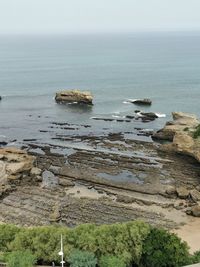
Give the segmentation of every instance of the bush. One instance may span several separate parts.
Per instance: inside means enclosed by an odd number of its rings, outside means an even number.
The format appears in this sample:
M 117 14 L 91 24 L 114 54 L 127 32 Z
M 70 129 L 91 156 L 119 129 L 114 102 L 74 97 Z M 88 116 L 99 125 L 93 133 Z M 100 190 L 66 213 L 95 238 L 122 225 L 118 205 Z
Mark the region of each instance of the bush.
M 0 250 L 1 252 L 5 252 L 9 251 L 9 246 L 10 242 L 12 242 L 15 238 L 18 232 L 19 234 L 20 230 L 21 229 L 13 225 L 0 224 Z
M 70 230 L 66 227 L 57 227 L 48 226 L 44 227 L 37 227 L 29 229 L 25 229 L 18 234 L 15 239 L 10 245 L 10 249 L 14 251 L 18 251 L 18 250 L 22 251 L 27 249 L 31 251 L 38 261 L 44 263 L 49 263 L 53 261 L 59 263 L 60 259 L 58 253 L 60 250 L 60 238 L 62 233 L 63 235 L 64 250 L 64 254 L 67 258 L 71 252 L 74 248 L 74 246 L 69 244 L 71 244 L 70 241 L 71 234 L 73 230 Z
M 126 267 L 126 265 L 123 260 L 123 259 L 120 258 L 115 256 L 102 256 L 99 262 L 99 267 Z
M 196 138 L 200 137 L 200 125 L 198 125 L 194 133 L 193 134 L 193 138 L 198 139 Z
M 70 262 L 70 267 L 95 267 L 97 264 L 97 260 L 94 253 L 81 251 L 77 250 L 76 250 L 72 252 L 68 260 L 69 264 Z
M 107 255 L 120 256 L 126 264 L 132 262 L 139 263 L 142 253 L 143 243 L 147 236 L 150 230 L 149 225 L 138 221 L 134 222 L 113 224 L 114 225 L 106 225 L 98 226 L 91 224 L 82 225 L 73 229 L 70 229 L 66 227 L 39 227 L 28 229 L 24 229 L 17 234 L 15 240 L 10 243 L 10 249 L 14 251 L 18 250 L 22 251 L 28 249 L 31 251 L 38 261 L 49 263 L 53 261 L 59 262 L 58 252 L 60 249 L 60 235 L 63 234 L 64 254 L 67 259 L 72 251 L 76 249 L 83 251 L 88 251 L 93 252 L 98 259 L 103 255 Z
M 99 258 L 104 255 L 111 255 L 116 256 L 120 255 L 120 256 L 127 265 L 131 262 L 139 263 L 142 253 L 143 242 L 146 238 L 150 230 L 149 226 L 143 222 L 137 221 L 133 221 L 135 222 L 130 222 L 122 224 L 106 225 L 97 228 L 95 232 L 98 248 L 97 254 Z
M 200 251 L 196 251 L 198 252 L 195 252 L 193 256 L 191 256 L 191 264 L 193 264 L 200 263 Z
M 179 239 L 175 234 L 172 234 L 163 229 L 152 228 L 151 231 L 144 244 L 142 259 L 141 261 L 144 267 L 178 267 L 190 264 L 190 260 L 189 249 L 186 243 L 181 241 L 180 237 Z
M 183 265 L 191 262 L 197 262 L 200 256 L 198 253 L 190 257 L 186 243 L 182 242 L 176 235 L 171 234 L 165 230 L 153 228 L 143 222 L 137 221 L 125 223 L 119 223 L 111 225 L 105 225 L 97 226 L 93 224 L 87 224 L 71 229 L 64 227 L 47 226 L 43 227 L 25 228 L 19 228 L 12 226 L 5 226 L 0 225 L 0 247 L 3 253 L 14 251 L 24 251 L 29 250 L 40 263 L 50 263 L 53 261 L 59 264 L 60 258 L 58 254 L 60 250 L 60 236 L 63 236 L 64 251 L 65 261 L 72 257 L 73 250 L 87 251 L 95 255 L 97 259 L 101 259 L 104 255 L 112 255 L 112 261 L 121 259 L 125 265 L 129 266 L 134 263 L 137 266 L 142 263 L 144 267 L 174 267 Z
M 36 262 L 36 258 L 28 251 L 20 252 L 22 251 L 18 251 L 10 253 L 8 257 L 7 258 L 7 263 L 8 267 L 30 267 L 34 266 Z

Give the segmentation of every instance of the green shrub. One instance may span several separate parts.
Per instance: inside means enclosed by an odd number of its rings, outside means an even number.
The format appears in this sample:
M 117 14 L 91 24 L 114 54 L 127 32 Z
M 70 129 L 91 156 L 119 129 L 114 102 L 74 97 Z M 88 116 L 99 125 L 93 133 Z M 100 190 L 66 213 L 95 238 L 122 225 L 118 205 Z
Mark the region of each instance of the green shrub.
M 19 234 L 20 230 L 21 229 L 13 225 L 0 224 L 0 251 L 3 252 L 9 251 L 9 247 L 8 249 L 10 242 L 12 242 L 14 240 L 18 232 Z
M 6 253 L 0 252 L 0 262 L 4 262 L 2 263 L 6 262 Z
M 60 250 L 60 238 L 62 233 L 63 235 L 64 250 L 64 254 L 67 258 L 73 248 L 74 250 L 74 246 L 70 244 L 70 237 L 73 230 L 71 230 L 66 227 L 57 227 L 48 226 L 44 227 L 37 227 L 29 229 L 25 229 L 18 234 L 15 239 L 10 245 L 10 249 L 14 251 L 18 250 L 22 251 L 27 249 L 31 251 L 38 261 L 48 263 L 54 261 L 59 263 L 60 259 L 58 253 Z
M 102 256 L 100 259 L 99 263 L 99 267 L 126 267 L 126 264 L 124 263 L 123 259 L 120 258 L 115 256 Z
M 196 251 L 198 252 L 195 252 L 193 256 L 191 256 L 191 264 L 193 264 L 200 263 L 200 251 Z
M 126 266 L 143 264 L 144 267 L 168 267 L 166 266 L 174 267 L 179 266 L 183 263 L 197 262 L 199 254 L 195 254 L 192 258 L 189 254 L 187 245 L 180 240 L 176 235 L 171 234 L 165 230 L 153 228 L 143 222 L 137 221 L 125 223 L 119 223 L 111 225 L 105 225 L 97 226 L 93 224 L 87 224 L 71 229 L 64 227 L 47 226 L 43 227 L 25 228 L 19 228 L 11 226 L 4 226 L 0 225 L 0 247 L 3 253 L 13 251 L 24 251 L 29 250 L 40 263 L 50 263 L 53 261 L 59 264 L 60 258 L 58 254 L 60 250 L 60 236 L 63 236 L 65 262 L 70 258 L 74 250 L 87 251 L 92 253 L 99 259 L 106 255 L 112 255 L 114 261 L 119 258 Z
M 97 260 L 94 253 L 90 252 L 75 250 L 74 250 L 69 257 L 68 262 L 70 263 L 70 267 L 95 267 L 97 264 Z
M 199 124 L 196 128 L 195 132 L 193 134 L 193 138 L 198 139 L 196 138 L 200 137 L 200 126 Z
M 133 221 L 135 222 L 130 222 L 122 224 L 106 225 L 96 228 L 95 234 L 97 242 L 98 248 L 98 254 L 97 252 L 98 258 L 104 255 L 111 255 L 116 256 L 120 255 L 120 256 L 127 265 L 131 262 L 139 263 L 142 253 L 143 242 L 146 238 L 150 230 L 149 225 L 146 224 L 140 221 Z
M 150 230 L 149 225 L 139 221 L 134 221 L 136 222 L 121 223 L 110 225 L 97 226 L 93 224 L 82 225 L 73 229 L 70 229 L 66 227 L 37 227 L 29 229 L 24 229 L 17 234 L 14 241 L 12 241 L 9 247 L 12 251 L 18 250 L 22 251 L 27 249 L 31 251 L 38 261 L 48 263 L 54 261 L 59 262 L 58 252 L 60 249 L 60 235 L 63 234 L 64 254 L 67 259 L 72 251 L 76 249 L 83 251 L 88 251 L 93 252 L 98 259 L 103 255 L 107 255 L 120 256 L 126 264 L 132 262 L 139 263 L 142 253 L 143 243 L 147 236 Z
M 142 259 L 141 261 L 144 267 L 178 267 L 186 265 L 190 263 L 190 260 L 189 249 L 186 243 L 181 241 L 180 237 L 179 239 L 175 234 L 172 234 L 163 229 L 152 228 L 151 231 L 144 244 Z
M 10 253 L 8 257 L 7 258 L 7 263 L 8 267 L 30 267 L 34 266 L 36 262 L 36 258 L 28 251 L 20 252 L 22 251 L 18 251 Z

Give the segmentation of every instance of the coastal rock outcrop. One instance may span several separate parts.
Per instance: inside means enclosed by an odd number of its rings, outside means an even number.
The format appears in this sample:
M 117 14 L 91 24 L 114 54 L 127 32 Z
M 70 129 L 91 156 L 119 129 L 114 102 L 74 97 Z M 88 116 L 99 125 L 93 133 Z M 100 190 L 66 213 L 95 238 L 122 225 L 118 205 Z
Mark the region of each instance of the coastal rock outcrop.
M 164 128 L 156 132 L 153 136 L 154 139 L 159 139 L 164 140 L 173 141 L 175 134 L 179 132 L 183 133 L 183 132 L 187 133 L 194 132 L 196 127 L 200 124 L 200 122 L 196 116 L 195 115 L 181 112 L 174 112 L 172 113 L 173 121 L 171 121 L 167 122 Z
M 200 120 L 194 115 L 180 112 L 176 112 L 172 113 L 173 117 L 173 121 L 171 122 L 167 122 L 164 128 L 160 130 L 153 135 L 153 139 L 158 139 L 172 141 L 172 143 L 163 145 L 164 150 L 167 151 L 172 151 L 180 153 L 184 155 L 188 155 L 193 157 L 198 161 L 200 162 L 200 136 L 196 135 L 198 128 L 200 124 Z
M 1 195 L 9 190 L 13 185 L 14 184 L 22 178 L 24 174 L 30 174 L 31 170 L 32 170 L 34 161 L 35 159 L 33 156 L 29 155 L 24 151 L 20 149 L 12 147 L 9 147 L 5 148 L 1 148 L 0 151 L 0 195 Z
M 92 105 L 93 103 L 93 97 L 91 93 L 89 92 L 83 92 L 79 90 L 63 90 L 65 91 L 57 92 L 56 95 L 55 99 L 57 103 L 68 103 L 81 104 L 85 104 Z

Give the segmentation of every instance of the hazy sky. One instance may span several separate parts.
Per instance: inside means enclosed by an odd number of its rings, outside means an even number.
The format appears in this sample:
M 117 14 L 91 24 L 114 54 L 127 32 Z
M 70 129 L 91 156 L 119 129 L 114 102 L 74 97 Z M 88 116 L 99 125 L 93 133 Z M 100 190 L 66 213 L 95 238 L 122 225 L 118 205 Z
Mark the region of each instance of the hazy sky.
M 127 31 L 166 30 L 200 30 L 200 0 L 0 0 L 0 33 L 37 33 L 88 32 L 118 32 Z

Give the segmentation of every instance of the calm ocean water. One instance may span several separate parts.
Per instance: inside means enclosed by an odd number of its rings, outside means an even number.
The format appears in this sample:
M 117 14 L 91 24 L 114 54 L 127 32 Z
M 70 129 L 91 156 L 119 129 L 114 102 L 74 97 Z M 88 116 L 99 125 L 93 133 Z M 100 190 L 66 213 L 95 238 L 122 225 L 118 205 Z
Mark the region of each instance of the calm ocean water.
M 124 104 L 123 101 L 130 98 L 151 98 L 153 102 L 152 108 L 144 109 L 166 114 L 168 120 L 172 111 L 182 111 L 200 114 L 200 33 L 139 33 L 135 34 L 105 35 L 37 36 L 18 36 L 13 37 L 5 36 L 0 36 L 0 95 L 4 96 L 0 104 L 0 135 L 19 139 L 35 137 L 43 139 L 38 131 L 47 128 L 51 121 L 65 121 L 77 124 L 84 123 L 93 125 L 93 130 L 98 132 L 109 125 L 114 131 L 131 130 L 137 125 L 129 124 L 112 123 L 100 125 L 90 118 L 94 116 L 118 116 L 131 115 L 137 107 L 131 104 Z M 61 89 L 70 89 L 77 88 L 91 91 L 95 98 L 93 108 L 88 110 L 56 105 L 53 99 L 55 92 Z M 158 119 L 157 121 L 144 127 L 159 128 L 164 124 L 165 119 Z

